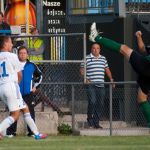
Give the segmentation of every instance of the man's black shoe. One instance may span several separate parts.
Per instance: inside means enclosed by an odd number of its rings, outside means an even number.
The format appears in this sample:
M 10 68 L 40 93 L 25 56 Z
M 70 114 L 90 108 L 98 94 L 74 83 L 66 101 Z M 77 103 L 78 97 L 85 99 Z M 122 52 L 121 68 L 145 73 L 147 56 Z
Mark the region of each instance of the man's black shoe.
M 29 137 L 33 137 L 35 135 L 32 133 L 28 133 L 27 136 Z
M 99 125 L 94 125 L 94 128 L 97 129 L 103 129 L 103 127 Z

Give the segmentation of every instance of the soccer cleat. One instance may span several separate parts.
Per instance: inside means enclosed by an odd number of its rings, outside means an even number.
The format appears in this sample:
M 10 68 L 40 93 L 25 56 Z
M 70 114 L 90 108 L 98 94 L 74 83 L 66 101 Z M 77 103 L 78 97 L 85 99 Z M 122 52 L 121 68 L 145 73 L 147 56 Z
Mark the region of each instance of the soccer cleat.
M 34 135 L 34 138 L 37 140 L 43 139 L 47 138 L 47 135 L 43 134 L 37 134 L 39 135 Z
M 27 136 L 30 137 L 34 137 L 35 135 L 31 133 L 28 133 Z
M 89 40 L 93 42 L 95 42 L 95 39 L 98 34 L 98 32 L 96 28 L 96 23 L 94 21 L 91 26 L 90 31 Z

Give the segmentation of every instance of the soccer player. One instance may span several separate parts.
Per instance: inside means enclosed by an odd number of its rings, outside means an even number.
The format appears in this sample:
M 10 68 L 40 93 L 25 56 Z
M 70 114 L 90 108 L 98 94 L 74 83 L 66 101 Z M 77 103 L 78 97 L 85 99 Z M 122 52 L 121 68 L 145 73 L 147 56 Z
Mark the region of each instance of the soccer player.
M 24 102 L 21 95 L 19 87 L 18 82 L 20 82 L 22 77 L 22 68 L 16 54 L 11 53 L 12 47 L 13 46 L 11 38 L 8 36 L 0 36 L 0 99 L 7 105 L 10 112 L 10 115 L 3 120 L 0 124 L 0 133 L 5 130 L 18 119 L 20 114 L 20 110 L 22 110 L 24 114 L 24 117 L 25 121 L 30 128 L 34 134 L 35 139 L 43 139 L 47 137 L 46 135 L 40 134 L 29 112 L 29 110 L 27 106 Z M 2 139 L 2 135 L 0 135 L 0 139 Z
M 22 66 L 22 73 L 23 77 L 19 84 L 20 89 L 23 99 L 27 105 L 29 109 L 32 118 L 35 122 L 35 116 L 34 105 L 35 105 L 34 101 L 34 97 L 33 93 L 35 93 L 42 80 L 42 73 L 36 65 L 28 60 L 28 51 L 26 47 L 24 46 L 20 46 L 18 50 L 18 56 L 20 63 Z M 7 129 L 7 133 L 8 137 L 13 137 L 11 136 L 16 135 L 17 126 L 17 122 L 14 123 L 14 124 Z M 28 136 L 32 136 L 33 134 L 30 128 L 27 125 L 28 132 Z
M 150 56 L 146 51 L 144 52 L 148 54 L 146 55 L 142 55 L 138 53 L 126 45 L 125 44 L 121 44 L 107 38 L 105 38 L 98 34 L 98 32 L 96 28 L 96 23 L 94 22 L 91 26 L 91 32 L 89 36 L 89 40 L 100 43 L 103 46 L 113 51 L 121 53 L 124 56 L 128 59 L 131 65 L 134 70 L 138 75 L 138 77 L 137 82 L 139 86 L 138 93 L 138 102 L 141 109 L 147 122 L 148 126 L 149 128 L 150 126 L 150 105 L 147 100 L 149 89 L 150 91 Z

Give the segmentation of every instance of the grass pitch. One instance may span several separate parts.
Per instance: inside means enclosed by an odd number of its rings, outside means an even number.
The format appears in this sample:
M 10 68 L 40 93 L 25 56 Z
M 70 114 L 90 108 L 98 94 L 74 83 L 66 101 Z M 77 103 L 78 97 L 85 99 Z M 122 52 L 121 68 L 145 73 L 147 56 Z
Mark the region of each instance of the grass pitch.
M 43 140 L 36 140 L 32 138 L 23 136 L 16 136 L 18 137 L 10 138 L 4 138 L 4 139 L 0 141 L 0 150 L 149 150 L 150 148 L 150 136 L 146 136 L 128 137 L 122 137 L 124 136 L 118 137 L 98 137 L 78 136 L 49 136 L 47 139 Z

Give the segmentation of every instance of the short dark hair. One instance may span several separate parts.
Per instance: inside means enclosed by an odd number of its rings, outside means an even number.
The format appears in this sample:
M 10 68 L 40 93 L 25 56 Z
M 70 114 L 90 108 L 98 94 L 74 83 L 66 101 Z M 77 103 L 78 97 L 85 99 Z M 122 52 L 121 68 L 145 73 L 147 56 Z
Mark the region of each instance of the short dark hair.
M 101 49 L 101 47 L 102 47 L 99 43 L 95 42 L 91 44 L 91 47 L 95 44 L 99 45 Z
M 17 53 L 19 54 L 19 52 L 23 49 L 25 49 L 28 54 L 28 50 L 26 46 L 20 46 L 18 49 Z
M 0 50 L 3 49 L 4 45 L 4 43 L 8 41 L 8 39 L 12 38 L 9 36 L 5 36 L 1 35 L 0 38 Z

